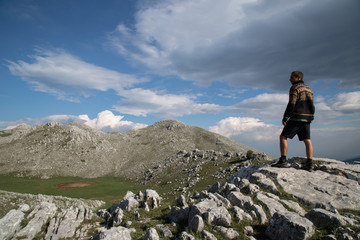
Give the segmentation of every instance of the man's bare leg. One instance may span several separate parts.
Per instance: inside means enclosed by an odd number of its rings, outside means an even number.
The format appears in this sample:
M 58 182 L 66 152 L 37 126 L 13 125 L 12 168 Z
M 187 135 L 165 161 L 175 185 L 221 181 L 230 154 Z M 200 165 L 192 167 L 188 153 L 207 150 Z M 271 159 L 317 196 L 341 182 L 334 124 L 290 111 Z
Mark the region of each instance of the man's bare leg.
M 281 156 L 287 156 L 288 147 L 287 138 L 283 136 L 280 135 L 280 150 Z
M 307 158 L 304 168 L 305 170 L 312 171 L 312 167 L 313 165 L 312 161 L 313 155 L 313 148 L 312 143 L 310 139 L 305 139 L 304 141 L 306 148 L 306 154 Z
M 281 156 L 277 162 L 271 166 L 278 167 L 285 167 L 286 165 L 286 157 L 288 148 L 287 139 L 286 137 L 280 135 L 280 150 Z
M 306 148 L 306 155 L 308 159 L 312 159 L 313 157 L 313 147 L 312 143 L 310 139 L 305 139 L 304 141 Z

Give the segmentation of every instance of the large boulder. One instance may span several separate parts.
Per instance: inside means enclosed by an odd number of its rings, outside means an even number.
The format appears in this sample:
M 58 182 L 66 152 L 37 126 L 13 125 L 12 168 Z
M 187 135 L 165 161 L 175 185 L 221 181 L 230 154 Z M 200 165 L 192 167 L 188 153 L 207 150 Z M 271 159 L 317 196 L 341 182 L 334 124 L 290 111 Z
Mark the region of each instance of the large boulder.
M 131 240 L 131 233 L 136 231 L 134 230 L 136 229 L 130 229 L 120 226 L 119 227 L 115 227 L 108 229 L 104 229 L 99 233 L 94 236 L 93 236 L 92 240 L 113 240 L 117 239 L 126 240 Z
M 191 222 L 193 218 L 197 215 L 201 216 L 207 223 L 213 225 L 217 225 L 229 227 L 231 224 L 231 216 L 225 207 L 221 206 L 217 206 L 219 205 L 213 200 L 209 199 L 203 199 L 202 201 L 194 205 L 190 208 L 189 218 L 189 222 Z
M 42 227 L 50 217 L 51 219 L 55 214 L 57 210 L 57 208 L 55 204 L 46 202 L 41 202 L 26 218 L 31 219 L 24 228 L 22 228 L 19 232 L 15 233 L 18 238 L 22 238 L 33 239 L 37 233 L 41 231 Z
M 330 227 L 345 226 L 343 225 L 350 224 L 354 224 L 354 223 L 351 219 L 341 216 L 340 214 L 331 212 L 324 209 L 322 209 L 316 208 L 318 209 L 313 209 L 306 214 L 305 217 L 312 221 L 317 228 L 321 228 L 324 229 Z
M 20 209 L 14 210 L 16 209 L 12 209 L 2 218 L 0 220 L 0 239 L 12 239 L 12 238 L 15 234 L 21 227 L 21 223 L 24 218 L 25 214 Z
M 283 213 L 275 213 L 272 217 L 270 221 L 269 225 L 266 230 L 266 234 L 270 239 L 275 240 L 301 240 L 306 239 L 312 236 L 315 232 L 315 227 L 311 221 L 306 218 L 302 217 L 296 213 L 292 212 L 285 212 Z

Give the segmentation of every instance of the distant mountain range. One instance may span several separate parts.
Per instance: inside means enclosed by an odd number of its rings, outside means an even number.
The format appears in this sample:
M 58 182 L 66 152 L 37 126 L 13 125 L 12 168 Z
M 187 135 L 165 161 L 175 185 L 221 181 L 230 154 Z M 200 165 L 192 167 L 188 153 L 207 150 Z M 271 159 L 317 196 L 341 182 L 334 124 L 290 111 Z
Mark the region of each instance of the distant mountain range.
M 360 162 L 360 156 L 358 156 L 356 157 L 344 160 L 343 161 L 343 162 L 350 163 L 354 163 L 356 161 Z
M 144 175 L 146 171 L 157 166 L 163 166 L 165 162 L 174 157 L 181 150 L 189 152 L 195 149 L 204 150 L 211 150 L 226 153 L 246 153 L 249 149 L 257 153 L 260 152 L 233 140 L 197 127 L 190 126 L 175 120 L 167 120 L 158 122 L 143 129 L 133 130 L 125 133 L 115 132 L 106 133 L 95 130 L 85 125 L 72 123 L 63 125 L 55 122 L 36 126 L 21 125 L 13 129 L 0 131 L 0 174 L 14 174 L 18 176 L 36 176 L 44 178 L 55 176 L 73 176 L 91 178 L 109 175 L 137 178 Z

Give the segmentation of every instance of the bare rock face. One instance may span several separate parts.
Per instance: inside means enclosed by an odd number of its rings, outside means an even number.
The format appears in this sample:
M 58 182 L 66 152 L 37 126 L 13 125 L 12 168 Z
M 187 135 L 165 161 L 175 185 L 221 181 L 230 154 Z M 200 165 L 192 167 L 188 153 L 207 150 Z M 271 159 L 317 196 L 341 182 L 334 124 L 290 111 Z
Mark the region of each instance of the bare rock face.
M 283 240 L 287 239 L 298 240 L 306 239 L 312 236 L 315 232 L 315 227 L 312 222 L 307 219 L 302 217 L 296 213 L 291 212 L 287 212 L 279 213 L 276 212 L 271 219 L 269 226 L 266 230 L 266 234 L 270 239 L 275 240 Z
M 0 219 L 0 239 L 34 239 L 39 234 L 43 234 L 48 239 L 60 239 L 76 237 L 80 238 L 87 235 L 87 228 L 79 228 L 80 224 L 87 220 L 91 219 L 93 215 L 93 211 L 105 203 L 104 202 L 98 201 L 75 199 L 59 197 L 40 195 L 22 194 L 0 191 L 1 200 L 8 199 L 21 198 L 21 204 L 17 210 L 14 209 L 9 211 L 4 217 Z M 27 222 L 25 226 L 20 223 Z M 44 232 L 44 226 L 46 226 L 46 231 Z
M 0 239 L 11 239 L 15 234 L 17 232 L 21 229 L 21 223 L 24 218 L 25 215 L 23 211 L 19 209 L 17 210 L 13 209 L 8 212 L 1 220 L 0 218 Z

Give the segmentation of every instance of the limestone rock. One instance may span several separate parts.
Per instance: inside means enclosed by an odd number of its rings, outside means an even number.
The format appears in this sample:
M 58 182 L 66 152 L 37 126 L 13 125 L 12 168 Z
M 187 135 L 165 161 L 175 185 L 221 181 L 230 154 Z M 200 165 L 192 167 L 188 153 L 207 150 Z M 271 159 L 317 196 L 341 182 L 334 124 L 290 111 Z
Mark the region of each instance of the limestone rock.
M 12 209 L 2 218 L 0 220 L 0 239 L 12 239 L 12 238 L 18 230 L 20 230 L 21 223 L 24 218 L 25 215 L 21 210 L 17 209 L 19 210 Z
M 156 224 L 156 227 L 161 233 L 165 238 L 172 238 L 173 236 L 173 235 L 169 227 L 167 226 L 162 224 L 158 224 L 157 226 Z
M 312 222 L 307 219 L 302 217 L 296 213 L 292 212 L 285 212 L 283 213 L 275 213 L 272 217 L 269 225 L 266 230 L 266 234 L 270 239 L 275 240 L 283 240 L 287 239 L 296 240 L 301 240 L 306 239 L 312 236 L 315 232 L 315 227 Z
M 63 210 L 57 215 L 57 217 L 52 219 L 49 224 L 47 231 L 46 238 L 55 240 L 57 239 L 70 238 L 74 236 L 76 232 L 76 230 L 85 219 L 89 219 L 89 214 L 91 211 L 83 206 L 79 206 L 75 208 L 71 207 Z
M 253 204 L 251 197 L 243 195 L 241 192 L 230 192 L 227 197 L 231 203 L 232 205 L 237 206 L 244 209 L 250 209 Z
M 203 232 L 204 226 L 204 221 L 201 216 L 197 215 L 195 215 L 191 220 L 189 223 L 189 229 L 194 232 L 197 233 L 201 232 L 202 230 Z
M 263 174 L 259 172 L 255 172 L 257 173 L 254 173 L 250 176 L 249 181 L 258 185 L 263 188 L 268 190 L 275 194 L 279 194 L 279 192 L 276 186 L 273 181 L 268 178 Z
M 185 231 L 181 233 L 178 238 L 175 239 L 177 240 L 195 240 L 195 237 L 194 237 L 186 232 Z
M 304 216 L 313 222 L 316 227 L 324 229 L 324 228 L 336 226 L 343 226 L 347 224 L 346 218 L 337 213 L 333 213 L 324 209 L 322 209 L 316 208 L 318 209 L 313 209 Z M 349 221 L 351 221 L 350 218 Z
M 202 239 L 205 240 L 217 240 L 217 238 L 211 233 L 205 230 L 203 230 L 202 233 Z
M 196 215 L 198 215 L 202 216 L 205 221 L 209 224 L 225 226 L 230 226 L 231 224 L 231 216 L 225 207 L 221 206 L 218 206 L 216 202 L 213 200 L 207 199 L 205 199 L 200 202 L 194 205 L 190 208 L 189 218 L 189 222 L 191 222 L 192 218 Z
M 235 218 L 237 221 L 238 222 L 244 221 L 245 220 L 249 221 L 253 221 L 253 219 L 250 214 L 246 213 L 244 210 L 237 206 L 233 206 L 233 211 L 235 214 Z
M 155 228 L 151 228 L 147 229 L 144 239 L 145 240 L 158 240 L 160 239 L 158 234 Z
M 43 202 L 32 211 L 26 218 L 31 219 L 26 226 L 16 233 L 16 236 L 19 238 L 33 239 L 37 233 L 41 231 L 42 226 L 45 224 L 49 217 L 50 218 L 51 218 L 55 215 L 57 208 L 55 204 L 46 202 Z
M 261 192 L 259 192 L 256 196 L 255 198 L 265 206 L 269 211 L 271 216 L 273 216 L 276 212 L 281 213 L 289 211 L 278 201 L 280 199 L 276 199 L 276 195 L 275 197 L 269 197 L 269 195 L 265 193 Z
M 234 239 L 238 237 L 239 235 L 239 233 L 233 229 L 232 228 L 228 228 L 221 226 L 216 226 L 215 229 L 219 231 L 225 238 L 230 239 Z
M 131 233 L 136 231 L 134 230 L 136 229 L 130 229 L 120 226 L 119 227 L 115 227 L 108 229 L 103 229 L 100 233 L 95 235 L 92 239 L 93 240 L 112 240 L 116 239 L 127 240 L 131 240 Z
M 188 220 L 189 216 L 189 211 L 190 211 L 189 207 L 183 208 L 182 208 L 175 206 L 176 207 L 172 207 L 170 212 L 167 216 L 167 217 L 171 222 L 178 223 L 183 222 Z

